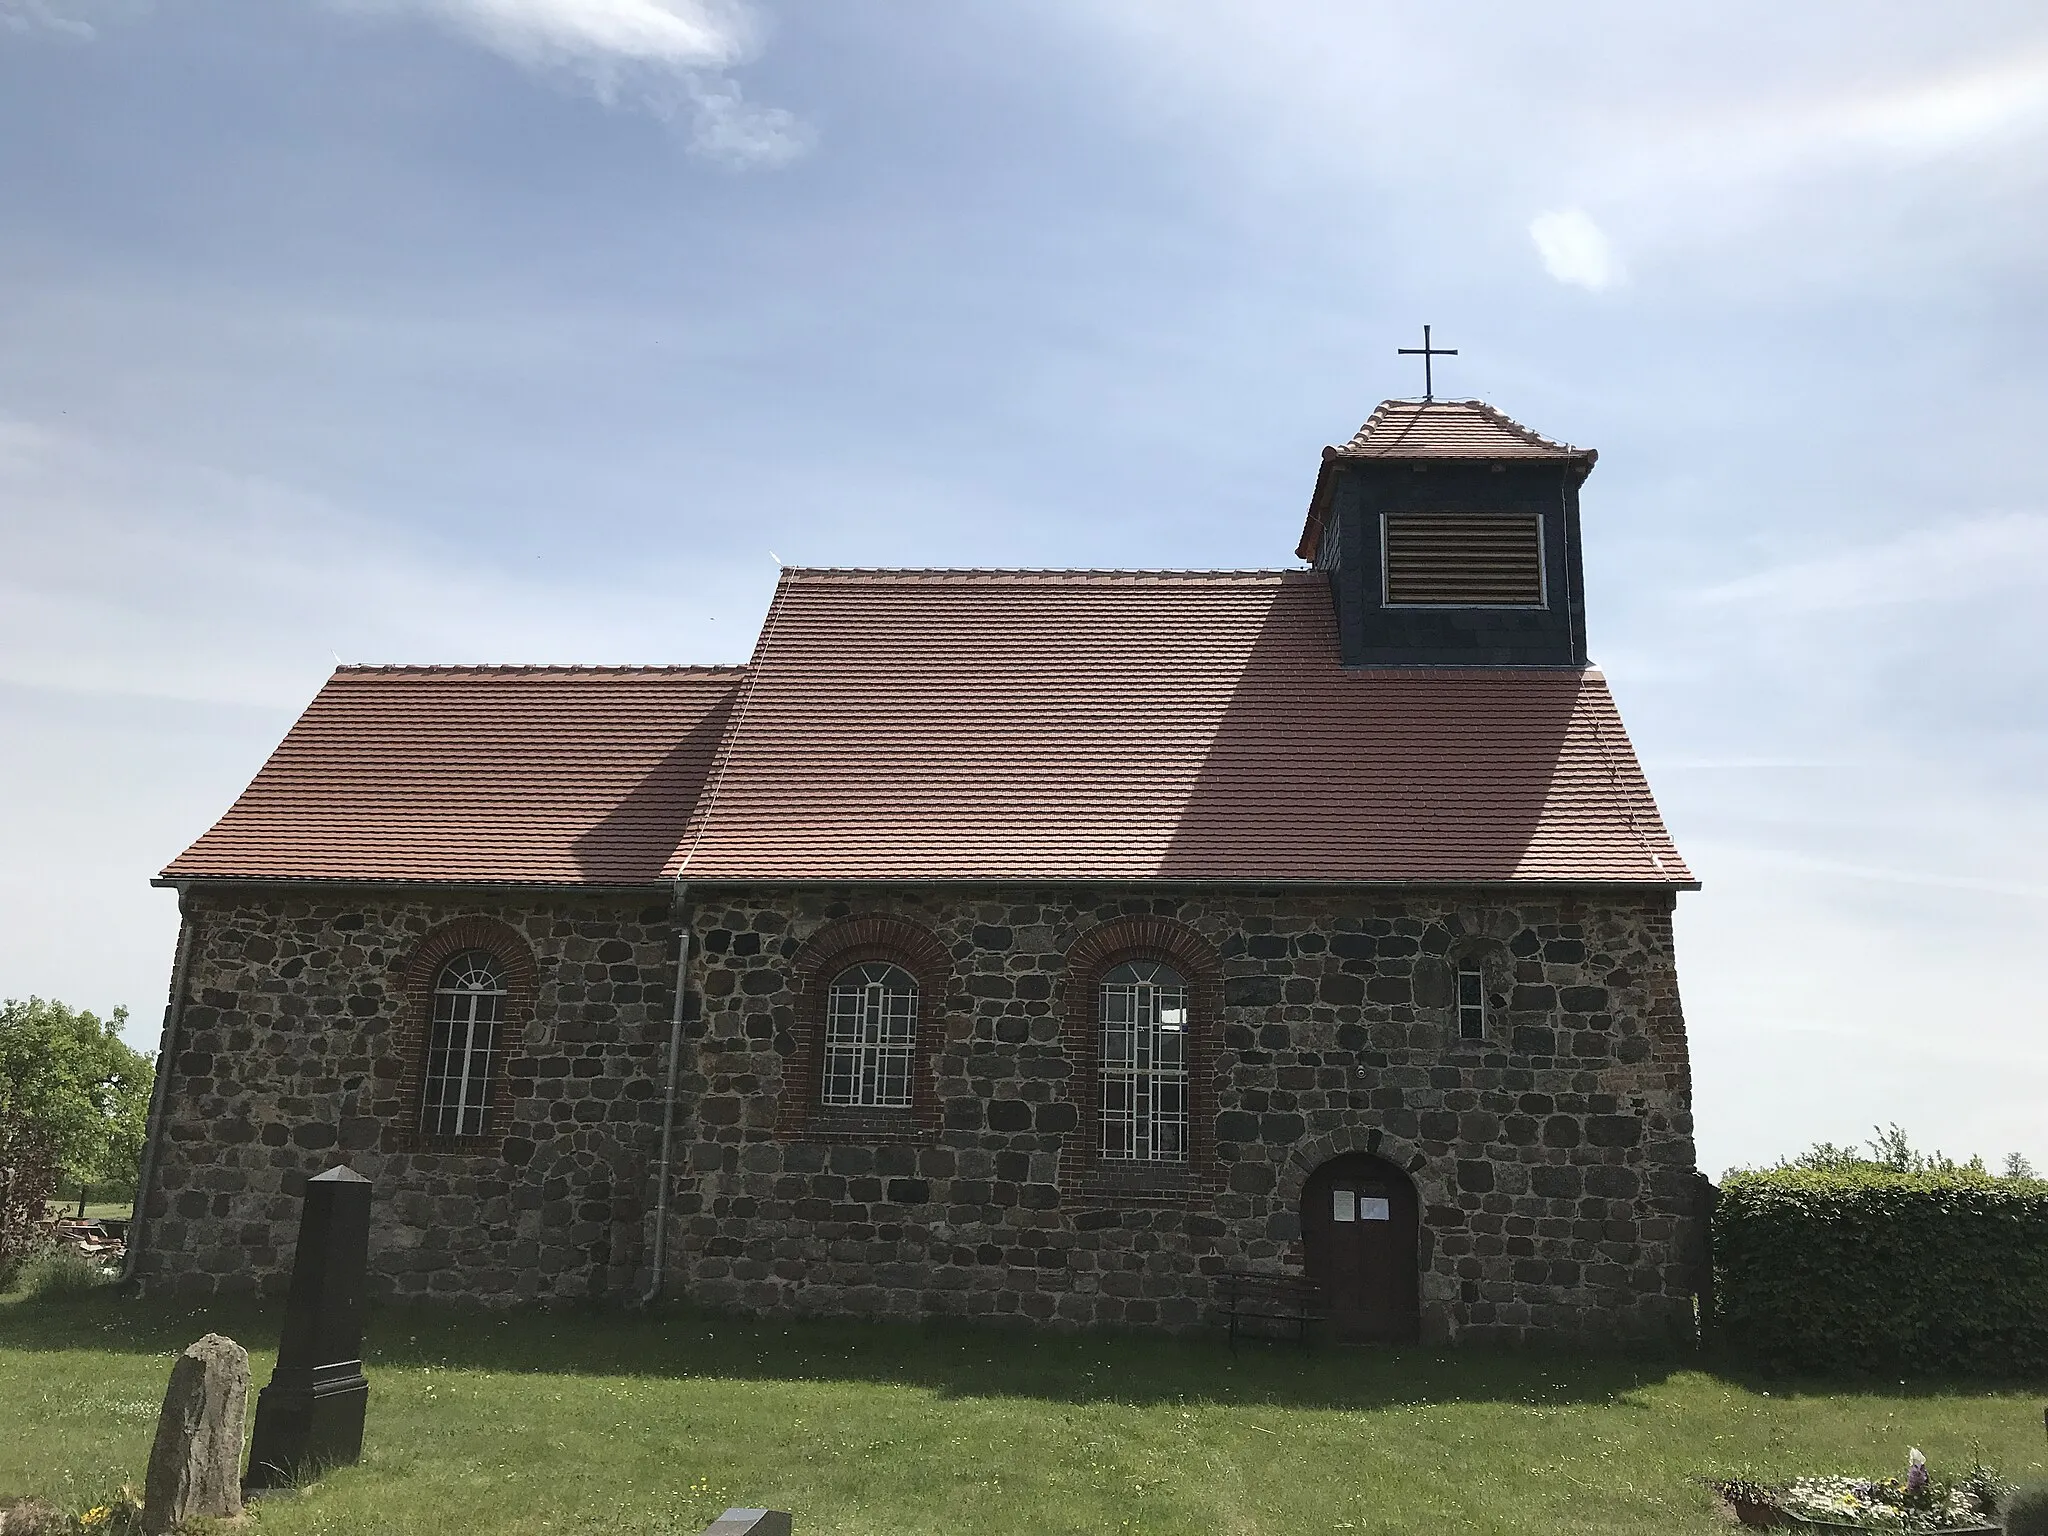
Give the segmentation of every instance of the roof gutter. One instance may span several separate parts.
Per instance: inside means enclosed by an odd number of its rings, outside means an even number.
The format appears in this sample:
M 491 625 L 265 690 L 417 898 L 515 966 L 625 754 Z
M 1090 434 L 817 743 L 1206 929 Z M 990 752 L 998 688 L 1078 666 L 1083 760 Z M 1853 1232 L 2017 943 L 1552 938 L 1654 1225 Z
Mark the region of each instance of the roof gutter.
M 886 890 L 1048 888 L 1084 887 L 1158 891 L 1201 890 L 1454 894 L 1464 892 L 1512 892 L 1524 895 L 1615 895 L 1699 891 L 1703 885 L 1696 879 L 1591 880 L 1571 879 L 1416 880 L 1266 879 L 1247 877 L 1188 877 L 1027 874 L 972 876 L 857 876 L 764 874 L 756 876 L 695 876 L 692 882 L 703 888 L 732 890 L 774 888 Z
M 671 1178 L 674 1121 L 691 944 L 691 930 L 687 906 L 688 881 L 678 880 L 674 887 L 675 917 L 678 935 L 678 954 L 656 1186 L 655 1216 L 649 1282 L 638 1303 L 645 1308 L 659 1299 L 664 1283 L 666 1241 L 668 1226 L 668 1200 Z
M 475 880 L 354 876 L 333 877 L 181 874 L 153 877 L 151 886 L 185 891 L 195 887 L 297 890 L 401 889 L 419 891 L 536 893 L 540 892 L 581 895 L 644 895 L 669 889 L 669 882 L 659 879 L 627 884 L 600 884 L 565 881 Z
M 1303 530 L 1295 552 L 1298 559 L 1314 564 L 1320 555 L 1338 464 L 1405 463 L 1421 466 L 1493 466 L 1556 463 L 1565 464 L 1568 486 L 1579 486 L 1590 475 L 1598 456 L 1596 450 L 1569 450 L 1563 453 L 1534 455 L 1498 454 L 1448 455 L 1418 451 L 1349 452 L 1334 446 L 1324 446 Z
M 185 891 L 181 887 L 179 904 L 181 923 L 153 1082 L 137 1179 L 135 1204 L 126 1236 L 125 1256 L 117 1284 L 128 1286 L 134 1282 L 145 1233 L 146 1210 L 164 1122 L 171 1075 L 178 1048 L 190 958 L 198 919 L 189 909 Z

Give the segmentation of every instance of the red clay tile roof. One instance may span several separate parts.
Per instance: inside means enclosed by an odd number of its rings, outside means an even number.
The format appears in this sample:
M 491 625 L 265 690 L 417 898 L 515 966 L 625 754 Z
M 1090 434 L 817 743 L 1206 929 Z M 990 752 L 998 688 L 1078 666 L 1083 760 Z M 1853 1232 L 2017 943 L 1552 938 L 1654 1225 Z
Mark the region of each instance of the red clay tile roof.
M 1325 456 L 1409 460 L 1473 459 L 1491 461 L 1542 459 L 1581 462 L 1589 466 L 1598 459 L 1595 450 L 1579 449 L 1544 438 L 1482 401 L 1432 401 L 1390 400 L 1382 402 L 1350 441 L 1340 447 L 1325 450 Z
M 333 674 L 243 794 L 215 826 L 164 871 L 164 878 L 629 884 L 657 882 L 705 779 L 744 670 L 738 668 L 342 667 Z
M 1582 479 L 1598 460 L 1596 450 L 1576 448 L 1544 438 L 1480 400 L 1450 401 L 1386 400 L 1379 405 L 1350 441 L 1339 447 L 1326 447 L 1304 530 L 1296 551 L 1298 558 L 1313 561 L 1320 547 L 1333 461 L 1366 460 L 1417 462 L 1456 460 L 1492 462 L 1560 461 L 1573 466 Z
M 1168 880 L 1279 883 L 1414 881 L 1692 882 L 1660 819 L 1604 682 L 1596 671 L 1427 669 L 1350 672 L 1340 668 L 1327 579 L 1313 572 L 905 572 L 790 570 L 777 589 L 712 779 L 668 872 L 696 881 Z

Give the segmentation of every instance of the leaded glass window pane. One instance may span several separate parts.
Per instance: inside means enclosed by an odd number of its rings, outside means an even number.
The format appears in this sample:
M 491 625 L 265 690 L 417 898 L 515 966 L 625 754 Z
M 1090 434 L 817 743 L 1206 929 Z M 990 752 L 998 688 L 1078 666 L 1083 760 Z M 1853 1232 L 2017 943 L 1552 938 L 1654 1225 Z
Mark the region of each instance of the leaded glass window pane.
M 1106 1158 L 1180 1163 L 1187 1158 L 1189 1116 L 1187 1039 L 1189 1020 L 1186 982 L 1171 968 L 1155 962 L 1126 962 L 1105 974 L 1099 989 L 1101 1119 L 1102 1155 Z
M 480 1136 L 488 1131 L 490 1091 L 502 1046 L 506 991 L 501 970 L 493 957 L 480 951 L 458 955 L 443 968 L 436 984 L 424 1075 L 421 1128 L 425 1134 L 440 1136 Z
M 828 994 L 822 1103 L 833 1107 L 907 1107 L 911 1106 L 917 1011 L 917 983 L 905 969 L 879 960 L 851 968 L 834 979 Z

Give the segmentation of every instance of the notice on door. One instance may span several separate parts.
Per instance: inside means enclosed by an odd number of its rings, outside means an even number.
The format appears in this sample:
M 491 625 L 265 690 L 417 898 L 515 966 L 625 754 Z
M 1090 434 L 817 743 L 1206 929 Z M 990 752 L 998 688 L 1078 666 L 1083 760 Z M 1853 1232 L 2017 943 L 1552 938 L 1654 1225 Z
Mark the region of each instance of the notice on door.
M 1335 1189 L 1333 1193 L 1333 1219 L 1338 1222 L 1350 1222 L 1357 1219 L 1357 1197 L 1355 1191 L 1348 1189 Z
M 1389 1199 L 1382 1197 L 1359 1195 L 1357 1202 L 1357 1219 L 1363 1221 L 1390 1221 Z

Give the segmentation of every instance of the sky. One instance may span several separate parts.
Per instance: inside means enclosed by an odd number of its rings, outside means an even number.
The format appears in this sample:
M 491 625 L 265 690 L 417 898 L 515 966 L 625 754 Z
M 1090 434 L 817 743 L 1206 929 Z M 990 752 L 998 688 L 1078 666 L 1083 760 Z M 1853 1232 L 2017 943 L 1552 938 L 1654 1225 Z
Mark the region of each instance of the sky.
M 131 1009 L 130 1039 L 153 1050 L 176 932 L 175 896 L 147 882 L 226 807 L 337 661 L 741 662 L 783 561 L 802 565 L 1289 566 L 1321 448 L 1421 382 L 1398 348 L 1435 326 L 1439 395 L 1483 397 L 1539 431 L 1602 453 L 1584 494 L 1589 632 L 1676 837 L 1703 883 L 1677 914 L 1702 1166 L 1715 1173 L 1898 1123 L 1922 1146 L 2048 1165 L 2048 999 L 2038 978 L 2048 911 L 2048 485 L 2040 424 L 2048 407 L 2048 12 L 2035 3 L 1442 6 L 1291 0 L 0 0 L 0 994 Z

